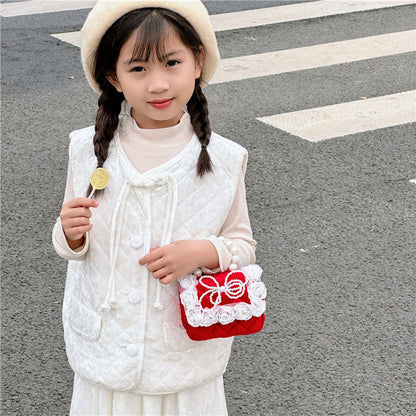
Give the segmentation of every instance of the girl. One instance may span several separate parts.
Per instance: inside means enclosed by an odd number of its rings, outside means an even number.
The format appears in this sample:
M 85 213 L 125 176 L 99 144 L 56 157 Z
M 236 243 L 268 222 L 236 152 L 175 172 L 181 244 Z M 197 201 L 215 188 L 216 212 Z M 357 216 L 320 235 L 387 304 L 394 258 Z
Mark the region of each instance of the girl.
M 232 338 L 196 342 L 189 340 L 181 323 L 176 279 L 200 268 L 205 272 L 225 271 L 232 265 L 244 266 L 255 262 L 254 247 L 247 211 L 244 183 L 247 153 L 242 147 L 211 132 L 206 99 L 201 88 L 214 73 L 219 57 L 215 38 L 206 9 L 199 0 L 98 0 L 83 26 L 82 61 L 89 84 L 100 94 L 95 126 L 71 133 L 68 176 L 64 203 L 53 233 L 54 246 L 59 255 L 69 260 L 63 310 L 63 317 L 67 354 L 75 375 L 71 414 L 142 415 L 222 415 L 227 413 L 222 379 L 230 354 Z M 103 191 L 95 191 L 94 198 L 82 197 L 90 194 L 89 179 L 94 168 L 104 166 L 110 174 L 110 182 Z

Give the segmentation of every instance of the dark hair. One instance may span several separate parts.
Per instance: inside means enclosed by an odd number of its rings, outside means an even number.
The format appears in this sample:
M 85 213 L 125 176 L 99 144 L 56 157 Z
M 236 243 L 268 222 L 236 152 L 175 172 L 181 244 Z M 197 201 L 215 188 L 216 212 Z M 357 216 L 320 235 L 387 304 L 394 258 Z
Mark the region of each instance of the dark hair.
M 164 54 L 164 36 L 169 26 L 175 30 L 182 42 L 186 46 L 198 57 L 202 52 L 202 42 L 194 28 L 180 15 L 170 10 L 159 8 L 143 8 L 129 12 L 117 20 L 107 31 L 101 40 L 96 52 L 94 76 L 102 92 L 98 101 L 99 108 L 96 115 L 95 132 L 93 140 L 95 154 L 97 158 L 97 167 L 102 167 L 108 156 L 109 145 L 117 128 L 124 95 L 116 90 L 106 77 L 116 73 L 116 64 L 121 48 L 135 30 L 139 28 L 134 51 L 134 57 L 141 61 L 148 61 L 154 51 L 158 59 L 162 61 Z M 188 110 L 193 128 L 201 144 L 201 149 L 197 164 L 197 174 L 201 177 L 206 173 L 212 171 L 212 163 L 207 150 L 211 134 L 207 101 L 202 91 L 201 80 L 196 78 L 194 92 L 187 105 Z M 92 190 L 91 185 L 88 194 Z

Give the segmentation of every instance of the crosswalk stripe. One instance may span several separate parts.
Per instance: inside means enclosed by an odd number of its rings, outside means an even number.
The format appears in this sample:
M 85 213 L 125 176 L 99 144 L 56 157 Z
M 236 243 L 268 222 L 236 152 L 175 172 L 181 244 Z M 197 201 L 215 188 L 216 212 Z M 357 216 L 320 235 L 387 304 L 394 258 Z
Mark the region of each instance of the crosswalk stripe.
M 226 59 L 221 60 L 218 68 L 210 83 L 213 84 L 240 80 L 263 76 L 275 75 L 287 72 L 309 69 L 338 64 L 415 51 L 416 45 L 416 30 L 410 30 L 331 43 L 265 53 Z M 72 33 L 64 33 L 54 36 L 66 42 L 73 42 Z
M 312 142 L 316 142 L 332 138 L 409 123 L 416 122 L 416 89 L 400 93 L 321 107 L 257 118 L 260 121 Z
M 57 12 L 89 8 L 93 7 L 97 0 L 73 0 L 69 1 L 65 0 L 30 0 L 30 1 L 3 3 L 0 6 L 0 15 L 4 17 L 12 17 L 53 12 Z
M 365 0 L 361 1 L 353 0 L 319 0 L 317 1 L 300 4 L 292 4 L 267 8 L 213 15 L 211 17 L 215 30 L 218 31 L 257 26 L 311 18 L 384 8 L 411 4 L 415 4 L 416 0 Z M 6 3 L 2 3 L 0 15 L 7 17 L 82 9 L 87 8 L 92 8 L 97 0 L 29 0 L 29 1 Z
M 324 44 L 252 55 L 236 57 L 222 60 L 211 82 L 213 84 L 284 73 L 362 60 L 414 51 L 416 47 L 416 30 L 398 32 Z
M 53 34 L 51 36 L 65 42 L 73 45 L 79 48 L 81 47 L 81 34 L 80 30 L 75 32 L 68 32 Z
M 415 4 L 416 1 L 384 0 L 380 1 L 374 0 L 366 0 L 362 1 L 352 0 L 341 0 L 337 1 L 331 0 L 322 0 L 318 1 L 310 2 L 299 4 L 293 4 L 253 10 L 248 10 L 216 15 L 211 15 L 211 20 L 216 31 L 221 31 L 252 27 L 262 25 L 274 24 L 334 15 L 392 7 L 411 4 Z
M 415 4 L 416 0 L 409 1 L 395 0 L 381 0 L 383 1 L 369 0 L 360 1 L 352 0 L 342 0 L 336 2 L 332 0 L 321 0 L 315 2 L 296 4 L 259 9 L 213 15 L 210 16 L 213 27 L 216 32 L 241 28 L 265 25 L 312 18 L 334 15 L 351 12 L 363 11 L 403 5 Z M 71 32 L 53 34 L 54 37 L 78 47 L 81 45 L 81 35 L 79 31 Z M 70 8 L 72 3 L 79 3 L 79 1 L 74 2 L 65 2 L 66 7 Z M 32 0 L 24 3 L 39 3 Z M 95 1 L 85 1 L 90 4 Z M 32 12 L 35 6 L 31 6 Z

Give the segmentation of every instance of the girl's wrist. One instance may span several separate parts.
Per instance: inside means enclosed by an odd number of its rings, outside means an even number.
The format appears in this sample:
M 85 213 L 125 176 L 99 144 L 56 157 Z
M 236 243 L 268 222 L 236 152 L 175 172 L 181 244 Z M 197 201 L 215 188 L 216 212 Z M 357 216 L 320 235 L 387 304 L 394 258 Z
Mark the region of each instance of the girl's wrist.
M 85 235 L 83 235 L 80 239 L 76 240 L 72 240 L 70 239 L 65 235 L 67 242 L 67 243 L 71 250 L 73 250 L 73 251 L 79 248 L 84 245 L 85 241 Z
M 213 235 L 208 239 L 200 240 L 197 242 L 201 243 L 201 248 L 198 248 L 198 252 L 204 255 L 200 258 L 196 256 L 198 260 L 199 268 L 195 270 L 195 274 L 198 276 L 202 275 L 203 269 L 212 270 L 213 273 L 219 269 L 223 271 L 229 270 L 232 271 L 239 269 L 241 266 L 241 262 L 238 251 L 238 247 L 234 244 L 233 240 L 220 236 L 218 237 Z M 215 255 L 215 262 L 208 264 L 205 256 L 208 251 L 208 247 L 212 252 L 213 259 Z M 220 252 L 224 259 L 220 261 Z M 219 242 L 220 246 L 216 246 Z M 223 266 L 221 266 L 222 262 L 224 262 Z M 220 267 L 224 267 L 224 269 L 220 269 Z M 224 256 L 228 257 L 226 260 Z
M 195 242 L 197 249 L 197 256 L 199 267 L 203 267 L 209 269 L 215 269 L 219 267 L 219 260 L 217 250 L 214 245 L 208 240 L 196 240 Z

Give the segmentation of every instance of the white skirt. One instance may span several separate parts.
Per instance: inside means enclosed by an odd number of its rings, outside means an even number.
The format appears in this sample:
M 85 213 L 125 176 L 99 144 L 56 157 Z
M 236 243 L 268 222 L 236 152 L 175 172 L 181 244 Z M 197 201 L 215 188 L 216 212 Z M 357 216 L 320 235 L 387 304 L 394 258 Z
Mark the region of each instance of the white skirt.
M 165 395 L 142 395 L 130 392 L 111 391 L 96 386 L 75 374 L 70 416 L 91 416 L 95 415 L 110 416 L 186 416 L 227 416 L 227 411 L 222 376 L 215 379 L 208 383 L 196 388 Z

